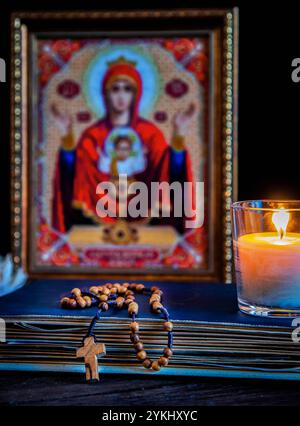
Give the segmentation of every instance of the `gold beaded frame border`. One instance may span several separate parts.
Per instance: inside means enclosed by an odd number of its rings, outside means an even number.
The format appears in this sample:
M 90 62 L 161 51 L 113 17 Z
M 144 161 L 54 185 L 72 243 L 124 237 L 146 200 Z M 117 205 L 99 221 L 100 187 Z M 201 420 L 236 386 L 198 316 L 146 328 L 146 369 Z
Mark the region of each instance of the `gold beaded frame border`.
M 231 216 L 231 203 L 236 200 L 237 194 L 237 136 L 238 114 L 237 86 L 238 82 L 238 11 L 235 9 L 226 13 L 225 37 L 224 40 L 224 81 L 223 85 L 224 89 L 223 98 L 223 172 L 223 225 L 224 233 L 223 237 L 224 275 L 224 279 L 225 283 L 231 283 L 233 280 L 233 254 L 232 239 Z
M 27 198 L 26 196 L 27 192 L 26 177 L 27 147 L 22 145 L 27 138 L 26 133 L 26 106 L 25 102 L 26 96 L 24 92 L 27 84 L 26 77 L 27 56 L 26 53 L 27 48 L 26 43 L 26 27 L 21 25 L 21 18 L 15 17 L 12 22 L 13 29 L 12 33 L 11 76 L 11 92 L 13 95 L 11 99 L 11 165 L 11 202 L 12 220 L 11 225 L 13 261 L 16 268 L 24 264 L 26 253 L 26 248 L 24 245 L 26 242 L 26 220 Z
M 238 68 L 238 8 L 226 10 L 214 10 L 198 9 L 149 11 L 100 11 L 84 12 L 80 11 L 68 12 L 21 12 L 12 16 L 11 91 L 12 95 L 11 110 L 11 187 L 12 191 L 11 200 L 12 221 L 11 226 L 13 261 L 16 269 L 22 266 L 26 270 L 29 249 L 27 232 L 28 188 L 27 164 L 28 158 L 27 98 L 28 80 L 28 65 L 27 26 L 22 23 L 23 18 L 38 19 L 64 19 L 68 20 L 79 19 L 135 19 L 173 18 L 220 17 L 224 18 L 224 35 L 222 39 L 224 55 L 222 59 L 223 70 L 222 75 L 222 165 L 222 233 L 222 280 L 230 284 L 233 280 L 232 247 L 230 209 L 231 203 L 236 200 L 237 192 L 237 129 L 238 113 L 237 90 Z M 160 275 L 147 275 L 143 279 L 153 279 Z M 163 279 L 178 279 L 178 275 L 173 277 L 163 276 Z M 191 276 L 183 276 L 188 280 L 196 278 Z

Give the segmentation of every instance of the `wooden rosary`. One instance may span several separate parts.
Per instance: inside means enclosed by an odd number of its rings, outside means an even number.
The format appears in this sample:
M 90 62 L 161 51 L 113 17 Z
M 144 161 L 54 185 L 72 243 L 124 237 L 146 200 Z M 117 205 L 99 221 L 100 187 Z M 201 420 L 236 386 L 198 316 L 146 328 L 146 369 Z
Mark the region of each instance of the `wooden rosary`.
M 169 318 L 169 313 L 162 303 L 163 292 L 157 287 L 146 288 L 143 284 L 129 283 L 119 284 L 105 283 L 107 284 L 96 286 L 92 286 L 88 289 L 73 288 L 69 297 L 63 297 L 61 300 L 61 307 L 70 309 L 82 308 L 88 308 L 92 306 L 98 305 L 98 310 L 91 322 L 87 333 L 83 341 L 83 346 L 77 350 L 77 357 L 85 359 L 86 375 L 87 380 L 92 381 L 98 381 L 99 379 L 97 355 L 105 355 L 105 344 L 96 344 L 96 338 L 94 332 L 96 322 L 100 319 L 101 313 L 107 311 L 111 306 L 120 309 L 127 306 L 129 315 L 132 321 L 129 326 L 130 328 L 130 339 L 134 347 L 137 359 L 140 360 L 145 368 L 155 371 L 159 371 L 163 366 L 167 366 L 172 355 L 173 339 L 173 325 Z M 139 330 L 139 324 L 136 320 L 139 308 L 135 298 L 135 293 L 139 293 L 150 296 L 149 301 L 151 309 L 154 313 L 161 313 L 165 321 L 163 325 L 164 329 L 168 334 L 168 342 L 162 356 L 157 360 L 152 361 L 147 355 L 142 342 L 138 334 Z

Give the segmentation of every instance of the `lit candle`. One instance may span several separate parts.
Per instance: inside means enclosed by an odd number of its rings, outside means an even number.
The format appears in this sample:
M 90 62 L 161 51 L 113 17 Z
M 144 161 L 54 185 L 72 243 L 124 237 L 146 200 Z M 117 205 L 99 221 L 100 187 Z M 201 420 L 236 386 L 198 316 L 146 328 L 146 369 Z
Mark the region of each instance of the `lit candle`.
M 263 307 L 273 307 L 290 310 L 300 308 L 300 233 L 291 232 L 287 232 L 287 228 L 290 220 L 290 213 L 283 208 L 276 210 L 272 215 L 272 223 L 277 232 L 273 232 L 251 233 L 242 235 L 234 242 L 235 246 L 236 265 L 238 278 L 239 290 L 239 299 L 247 301 L 248 304 L 259 305 Z

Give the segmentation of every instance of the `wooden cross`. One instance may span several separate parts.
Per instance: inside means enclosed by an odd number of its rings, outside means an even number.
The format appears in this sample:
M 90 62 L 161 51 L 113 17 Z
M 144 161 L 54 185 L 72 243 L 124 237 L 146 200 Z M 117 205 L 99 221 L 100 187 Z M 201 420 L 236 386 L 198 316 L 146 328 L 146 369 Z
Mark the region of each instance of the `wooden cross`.
M 101 343 L 95 343 L 94 336 L 90 336 L 84 339 L 84 345 L 76 351 L 76 358 L 84 358 L 85 363 L 86 375 L 86 381 L 99 381 L 98 362 L 97 355 L 102 355 L 103 357 L 106 353 L 105 345 Z

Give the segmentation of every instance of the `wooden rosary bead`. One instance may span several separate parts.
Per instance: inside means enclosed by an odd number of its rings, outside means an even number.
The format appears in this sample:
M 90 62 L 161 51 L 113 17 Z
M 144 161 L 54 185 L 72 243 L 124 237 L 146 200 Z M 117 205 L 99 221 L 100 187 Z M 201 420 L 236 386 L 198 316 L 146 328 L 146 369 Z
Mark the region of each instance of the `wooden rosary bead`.
M 108 300 L 108 296 L 104 294 L 101 295 L 97 298 L 102 302 L 106 302 Z
M 151 367 L 154 371 L 159 371 L 161 368 L 158 362 L 159 361 L 153 361 Z
M 131 334 L 130 335 L 130 339 L 133 344 L 137 344 L 140 340 L 139 336 L 137 334 L 133 333 Z
M 81 308 L 85 308 L 86 306 L 86 302 L 83 297 L 80 296 L 76 298 L 76 301 Z
M 161 296 L 157 294 L 151 294 L 150 299 L 160 300 L 161 298 Z
M 93 295 L 97 295 L 99 292 L 99 291 L 98 287 L 94 286 L 93 286 L 89 288 L 90 293 L 95 294 Z
M 106 286 L 109 290 L 112 289 L 113 285 L 112 283 L 107 283 Z
M 151 288 L 151 292 L 154 292 L 155 291 L 160 289 L 156 286 L 152 286 Z
M 135 300 L 135 296 L 133 295 L 129 295 L 125 297 L 127 298 L 125 299 L 131 300 Z
M 114 287 L 110 289 L 110 293 L 112 294 L 116 294 L 117 292 L 117 288 Z
M 119 296 L 120 297 L 117 297 L 115 301 L 116 301 L 116 303 L 117 307 L 121 309 L 123 307 L 125 300 L 124 298 Z
M 163 292 L 162 291 L 158 289 L 159 290 L 154 290 L 156 291 L 152 292 L 152 295 L 157 295 L 162 296 L 163 294 Z
M 152 296 L 151 296 L 149 300 L 150 305 L 155 302 L 160 302 L 161 300 L 160 296 L 156 295 Z
M 148 369 L 151 367 L 152 363 L 152 361 L 148 358 L 146 358 L 143 362 L 143 366 Z
M 98 292 L 100 292 L 101 293 L 103 289 L 103 286 L 98 286 Z
M 129 285 L 129 289 L 132 290 L 136 290 L 136 285 L 138 284 L 134 283 L 132 283 Z
M 169 359 L 165 357 L 164 358 L 163 356 L 159 358 L 158 361 L 159 365 L 163 366 L 167 366 L 169 361 Z
M 124 286 L 127 290 L 129 286 L 129 283 L 123 283 L 123 288 Z
M 164 349 L 164 353 L 163 351 L 165 357 L 170 358 L 173 354 L 172 350 L 168 347 Z
M 173 323 L 169 321 L 168 321 L 164 323 L 164 329 L 167 331 L 172 331 L 173 329 Z
M 134 292 L 131 290 L 127 290 L 125 294 L 126 297 L 130 295 L 133 295 L 134 297 Z
M 119 288 L 119 289 L 118 293 L 121 294 L 125 294 L 127 290 L 126 287 L 122 286 Z
M 142 342 L 140 341 L 134 344 L 135 351 L 136 350 L 138 352 L 142 350 L 143 350 L 144 346 Z
M 107 303 L 106 302 L 102 302 L 99 304 L 99 308 L 103 310 L 103 311 L 107 311 L 109 307 Z
M 132 303 L 134 303 L 134 300 L 126 298 L 125 301 L 125 305 L 128 306 Z
M 133 314 L 137 315 L 138 313 L 138 304 L 134 302 L 132 303 L 130 303 L 128 307 L 128 312 L 131 316 Z
M 84 299 L 86 303 L 86 307 L 90 307 L 92 304 L 92 299 L 88 296 L 83 296 L 83 300 Z
M 77 308 L 77 303 L 75 299 L 71 298 L 69 300 L 69 308 L 73 309 Z
M 102 294 L 107 296 L 110 295 L 110 290 L 107 288 L 103 288 L 102 293 Z
M 129 326 L 132 332 L 135 333 L 139 331 L 139 323 L 137 322 L 131 322 Z
M 61 306 L 64 307 L 69 307 L 69 303 L 70 299 L 67 297 L 63 297 L 60 302 Z
M 161 303 L 156 301 L 156 303 L 155 301 L 152 305 L 152 309 L 156 312 L 159 312 L 160 310 L 161 307 L 162 309 L 162 305 Z
M 137 284 L 136 289 L 136 291 L 140 293 L 143 292 L 143 291 L 145 288 L 146 287 L 142 284 Z
M 72 289 L 71 293 L 76 297 L 82 296 L 81 295 L 81 290 L 79 288 L 76 288 Z
M 121 286 L 120 283 L 114 283 L 113 288 L 116 288 L 117 290 L 118 293 Z
M 147 355 L 145 351 L 144 350 L 137 352 L 137 353 L 136 355 L 139 360 L 145 360 L 147 357 Z

